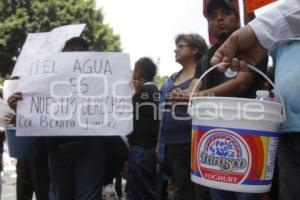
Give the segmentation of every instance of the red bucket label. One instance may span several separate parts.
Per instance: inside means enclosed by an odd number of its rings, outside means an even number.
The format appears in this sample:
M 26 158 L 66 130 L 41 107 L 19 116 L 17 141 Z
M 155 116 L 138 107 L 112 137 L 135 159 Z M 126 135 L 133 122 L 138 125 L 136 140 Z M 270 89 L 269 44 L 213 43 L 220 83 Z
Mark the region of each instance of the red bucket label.
M 249 171 L 251 164 L 252 159 L 249 152 L 249 148 L 246 142 L 237 134 L 232 131 L 227 130 L 223 129 L 214 129 L 205 133 L 199 143 L 197 150 L 197 158 L 198 168 L 200 172 L 203 176 L 203 178 L 216 181 L 223 182 L 232 183 L 236 184 L 241 182 L 247 175 Z
M 201 179 L 227 184 L 242 185 L 270 185 L 272 181 L 277 145 L 278 139 L 278 135 L 276 132 L 229 128 L 203 126 L 199 125 L 193 125 L 192 140 L 192 167 L 191 171 L 192 175 Z

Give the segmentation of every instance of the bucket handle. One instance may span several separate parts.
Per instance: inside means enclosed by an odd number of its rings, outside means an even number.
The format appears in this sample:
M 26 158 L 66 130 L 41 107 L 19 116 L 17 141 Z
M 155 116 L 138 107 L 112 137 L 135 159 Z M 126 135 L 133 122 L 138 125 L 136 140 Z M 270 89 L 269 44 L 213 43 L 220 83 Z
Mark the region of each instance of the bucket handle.
M 272 86 L 276 91 L 282 104 L 282 108 L 283 118 L 284 122 L 286 119 L 286 115 L 284 102 L 282 96 L 279 92 L 279 91 L 275 85 L 269 78 L 267 75 L 266 75 L 261 71 L 255 67 L 249 64 L 246 64 L 248 68 L 252 69 L 253 70 L 265 78 Z M 197 86 L 204 77 L 213 70 L 217 68 L 218 68 L 219 65 L 223 63 L 221 63 L 212 67 L 206 71 L 206 72 L 202 74 L 200 78 L 199 78 L 194 86 L 190 95 L 188 106 L 188 111 L 190 114 L 191 102 L 191 98 L 192 98 L 194 93 Z

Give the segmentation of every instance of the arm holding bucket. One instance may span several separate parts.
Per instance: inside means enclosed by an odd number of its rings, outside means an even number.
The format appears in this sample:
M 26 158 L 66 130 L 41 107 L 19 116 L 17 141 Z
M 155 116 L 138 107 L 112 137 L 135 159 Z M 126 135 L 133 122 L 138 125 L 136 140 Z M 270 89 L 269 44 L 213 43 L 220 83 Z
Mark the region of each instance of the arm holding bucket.
M 248 64 L 254 65 L 258 64 L 265 56 L 267 54 L 267 50 L 263 47 L 262 47 L 257 38 L 252 28 L 248 25 L 234 32 L 215 53 L 211 60 L 211 64 L 214 65 L 219 64 L 218 69 L 224 72 L 230 67 L 234 70 L 237 70 L 241 66 L 245 65 L 245 62 L 250 63 Z
M 236 68 L 245 66 L 245 62 L 252 65 L 258 64 L 268 52 L 272 51 L 278 44 L 292 38 L 298 37 L 300 32 L 300 4 L 298 0 L 288 0 L 258 17 L 246 26 L 234 32 L 216 52 L 211 60 L 212 65 L 219 64 L 219 71 L 225 71 L 229 66 L 229 62 L 233 68 Z

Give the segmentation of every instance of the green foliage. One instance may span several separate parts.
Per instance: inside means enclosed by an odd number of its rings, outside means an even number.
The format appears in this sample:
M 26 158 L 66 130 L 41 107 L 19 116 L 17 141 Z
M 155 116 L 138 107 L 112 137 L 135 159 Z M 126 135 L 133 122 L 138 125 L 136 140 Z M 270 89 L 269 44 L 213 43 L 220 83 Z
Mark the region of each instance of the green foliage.
M 4 81 L 7 79 L 9 79 L 8 75 L 0 77 L 0 85 L 3 86 Z
M 154 81 L 158 88 L 160 89 L 163 84 L 169 77 L 167 76 L 156 75 L 154 78 Z
M 87 27 L 83 33 L 83 38 L 87 40 L 92 50 L 99 51 L 120 51 L 120 41 L 119 36 L 113 34 L 113 30 L 108 25 L 103 23 L 103 15 L 101 10 L 95 10 L 95 0 L 5 0 L 0 2 L 0 73 L 5 74 L 10 73 L 14 65 L 14 60 L 18 55 L 28 33 L 41 32 L 45 32 L 59 26 L 71 24 L 86 23 Z

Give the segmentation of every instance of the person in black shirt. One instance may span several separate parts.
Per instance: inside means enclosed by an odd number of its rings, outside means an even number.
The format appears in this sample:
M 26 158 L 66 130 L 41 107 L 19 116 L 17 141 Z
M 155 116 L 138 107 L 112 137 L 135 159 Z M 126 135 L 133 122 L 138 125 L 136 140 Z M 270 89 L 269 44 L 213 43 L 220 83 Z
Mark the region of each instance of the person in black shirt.
M 156 199 L 155 180 L 157 158 L 155 150 L 158 137 L 159 122 L 158 115 L 159 93 L 157 88 L 153 81 L 153 77 L 156 75 L 157 67 L 150 58 L 143 57 L 136 62 L 132 81 L 135 91 L 132 102 L 133 102 L 134 116 L 134 131 L 128 136 L 129 146 L 128 171 L 127 184 L 128 198 L 131 200 L 137 200 L 148 199 L 146 200 Z
M 48 141 L 49 165 L 52 184 L 54 191 L 56 200 L 67 200 L 71 199 L 90 200 L 96 200 L 101 198 L 102 194 L 102 188 L 104 185 L 104 178 L 106 173 L 108 173 L 106 169 L 106 149 L 104 143 L 104 138 L 100 136 L 60 136 L 58 137 L 49 137 Z M 62 51 L 65 52 L 89 51 L 88 43 L 82 37 L 74 37 L 67 41 Z
M 213 35 L 218 39 L 218 42 L 211 47 L 202 57 L 196 69 L 194 80 L 188 89 L 182 92 L 174 91 L 172 95 L 174 101 L 183 101 L 189 99 L 190 93 L 197 79 L 206 71 L 212 67 L 210 60 L 219 47 L 223 44 L 230 35 L 240 27 L 239 14 L 231 0 L 210 0 L 210 1 L 205 9 L 207 9 L 208 22 L 211 26 Z M 193 95 L 202 96 L 206 96 L 210 95 L 228 97 L 237 97 L 254 98 L 256 95 L 256 91 L 263 88 L 264 82 L 264 78 L 253 71 L 247 70 L 239 72 L 235 77 L 226 77 L 224 73 L 215 69 L 208 74 L 201 82 L 199 87 L 200 89 Z M 262 198 L 262 194 L 239 193 L 210 188 L 211 200 L 229 200 L 233 199 L 240 200 L 259 200 Z M 268 59 L 266 58 L 255 67 L 266 73 Z
M 187 90 L 179 93 L 175 90 L 172 95 L 174 100 L 186 101 L 188 99 L 197 79 L 206 71 L 212 67 L 210 60 L 216 51 L 226 40 L 232 33 L 240 27 L 239 14 L 232 2 L 234 2 L 229 0 L 210 0 L 206 8 L 207 10 L 207 18 L 212 30 L 212 34 L 218 39 L 217 43 L 213 44 L 202 57 L 197 66 L 193 82 Z M 264 83 L 264 78 L 253 71 L 247 69 L 239 73 L 234 77 L 226 77 L 223 72 L 221 72 L 216 69 L 206 75 L 197 88 L 200 88 L 196 94 L 196 96 L 205 96 L 209 95 L 229 97 L 234 97 L 255 98 L 257 89 L 263 89 Z M 256 67 L 265 73 L 267 69 L 268 57 L 265 57 Z

